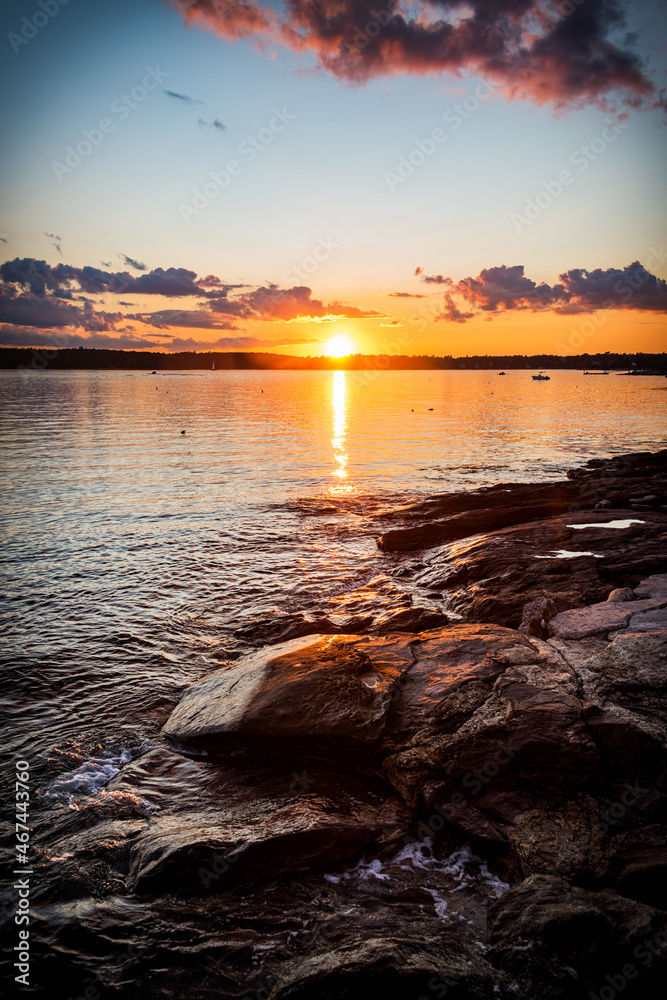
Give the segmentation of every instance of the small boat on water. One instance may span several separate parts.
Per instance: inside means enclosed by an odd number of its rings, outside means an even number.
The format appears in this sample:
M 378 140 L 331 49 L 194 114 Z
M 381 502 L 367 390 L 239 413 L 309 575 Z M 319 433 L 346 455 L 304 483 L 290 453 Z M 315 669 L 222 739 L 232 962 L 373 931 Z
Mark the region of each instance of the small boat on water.
M 214 371 L 216 370 L 215 361 L 213 361 L 211 370 Z
M 506 375 L 506 372 L 502 371 L 497 374 L 501 375 Z
M 550 380 L 550 376 L 541 373 L 537 375 L 532 375 L 532 379 L 537 381 L 542 380 Z
M 609 373 L 608 371 L 598 372 L 594 372 L 584 371 L 583 375 L 608 375 Z

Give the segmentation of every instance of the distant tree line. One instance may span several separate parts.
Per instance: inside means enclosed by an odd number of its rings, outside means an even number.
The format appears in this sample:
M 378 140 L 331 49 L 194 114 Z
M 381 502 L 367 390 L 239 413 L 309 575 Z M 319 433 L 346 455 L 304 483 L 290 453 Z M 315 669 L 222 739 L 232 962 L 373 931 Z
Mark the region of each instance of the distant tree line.
M 297 357 L 279 354 L 246 352 L 192 352 L 164 353 L 84 348 L 55 350 L 23 348 L 0 348 L 0 369 L 28 368 L 47 370 L 90 370 L 101 369 L 163 371 L 186 370 L 211 370 L 215 362 L 215 370 L 451 370 L 582 369 L 615 371 L 648 370 L 667 372 L 667 353 L 623 353 L 583 354 L 574 356 L 538 355 L 478 355 L 455 358 L 451 356 L 366 355 L 356 354 L 343 358 L 317 357 Z

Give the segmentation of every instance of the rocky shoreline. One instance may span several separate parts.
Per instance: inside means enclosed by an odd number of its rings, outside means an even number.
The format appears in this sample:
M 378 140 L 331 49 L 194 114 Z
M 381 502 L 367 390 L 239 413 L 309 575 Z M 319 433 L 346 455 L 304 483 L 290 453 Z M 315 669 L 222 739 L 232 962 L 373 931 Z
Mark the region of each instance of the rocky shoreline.
M 45 970 L 65 997 L 166 998 L 359 999 L 369 996 L 498 1000 L 663 996 L 667 944 L 667 452 L 593 461 L 556 484 L 518 484 L 435 498 L 394 512 L 378 544 L 423 605 L 381 617 L 292 616 L 263 639 L 271 644 L 195 681 L 164 712 L 163 741 L 122 768 L 81 827 L 65 836 L 55 812 L 49 833 L 57 878 L 35 906 Z

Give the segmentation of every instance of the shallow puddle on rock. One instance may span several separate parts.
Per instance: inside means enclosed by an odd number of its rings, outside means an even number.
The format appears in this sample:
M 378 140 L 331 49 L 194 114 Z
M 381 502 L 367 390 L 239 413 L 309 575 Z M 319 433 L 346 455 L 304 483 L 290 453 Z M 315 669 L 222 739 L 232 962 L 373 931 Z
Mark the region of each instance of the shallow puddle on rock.
M 548 555 L 539 555 L 534 558 L 543 559 L 572 558 L 586 556 L 590 556 L 594 558 L 603 558 L 603 555 L 594 553 L 587 551 L 578 552 L 566 550 L 553 550 L 552 554 Z
M 617 519 L 609 522 L 601 523 L 573 524 L 566 526 L 578 530 L 588 528 L 606 528 L 619 529 L 626 528 L 633 524 L 644 524 L 645 521 L 637 519 Z

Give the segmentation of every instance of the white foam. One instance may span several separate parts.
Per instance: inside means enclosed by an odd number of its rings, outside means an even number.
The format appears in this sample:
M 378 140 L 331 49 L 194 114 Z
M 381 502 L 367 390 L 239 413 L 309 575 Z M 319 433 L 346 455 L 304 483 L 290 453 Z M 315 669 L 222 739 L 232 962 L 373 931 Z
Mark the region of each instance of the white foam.
M 432 844 L 429 838 L 425 838 L 423 842 L 416 842 L 406 845 L 393 861 L 408 861 L 415 867 L 431 872 L 437 872 L 448 875 L 459 884 L 454 891 L 459 891 L 473 884 L 474 880 L 469 870 L 470 867 L 478 869 L 477 877 L 498 896 L 511 887 L 491 873 L 485 863 L 471 851 L 467 845 L 454 852 L 447 858 L 439 860 L 434 857 L 432 851 Z
M 434 903 L 434 908 L 437 916 L 444 922 L 449 922 L 450 918 L 446 913 L 448 906 L 447 901 L 441 896 L 437 890 L 427 887 L 422 887 L 433 897 Z
M 391 876 L 383 872 L 383 867 L 379 859 L 375 859 L 368 863 L 363 858 L 352 872 L 361 880 L 366 880 L 372 877 L 382 880 L 391 880 Z
M 511 888 L 510 884 L 503 882 L 500 878 L 489 871 L 485 862 L 480 865 L 480 873 L 486 885 L 489 886 L 498 898 Z
M 428 837 L 421 841 L 415 841 L 407 844 L 384 867 L 378 858 L 368 862 L 362 858 L 355 867 L 337 874 L 324 874 L 324 878 L 332 884 L 339 884 L 344 881 L 351 880 L 363 881 L 373 878 L 392 881 L 392 876 L 384 869 L 397 864 L 404 872 L 417 869 L 430 873 L 446 874 L 458 884 L 452 891 L 457 892 L 470 886 L 479 886 L 480 882 L 488 888 L 498 897 L 511 887 L 491 873 L 485 863 L 471 851 L 467 845 L 454 852 L 448 858 L 438 859 L 433 855 L 432 842 Z M 436 913 L 444 920 L 448 902 L 434 889 L 424 886 L 425 890 L 433 896 Z M 449 915 L 445 919 L 451 919 Z
M 123 749 L 119 755 L 106 754 L 96 758 L 91 758 L 73 770 L 59 775 L 42 793 L 43 797 L 49 799 L 66 799 L 71 803 L 79 796 L 94 796 L 110 782 L 120 771 L 123 766 L 132 760 L 132 755 L 129 750 Z
M 338 884 L 345 880 L 349 880 L 355 878 L 360 881 L 375 878 L 381 880 L 391 880 L 391 876 L 387 874 L 383 871 L 383 866 L 379 859 L 374 859 L 368 863 L 363 857 L 355 867 L 347 870 L 338 875 L 328 874 L 324 874 L 324 878 L 331 883 Z
M 429 838 L 425 838 L 423 842 L 415 841 L 406 845 L 392 861 L 399 864 L 405 861 L 409 861 L 413 868 L 419 868 L 427 871 L 434 870 L 439 870 L 438 865 L 442 863 L 437 861 L 432 852 L 432 843 Z M 401 865 L 405 870 L 409 870 L 407 865 Z
M 618 519 L 603 523 L 577 524 L 567 525 L 567 527 L 577 530 L 588 528 L 602 528 L 621 529 L 626 528 L 633 524 L 644 524 L 645 521 L 637 519 Z

